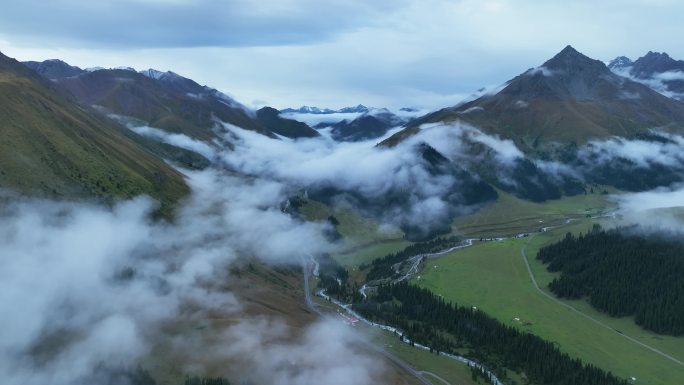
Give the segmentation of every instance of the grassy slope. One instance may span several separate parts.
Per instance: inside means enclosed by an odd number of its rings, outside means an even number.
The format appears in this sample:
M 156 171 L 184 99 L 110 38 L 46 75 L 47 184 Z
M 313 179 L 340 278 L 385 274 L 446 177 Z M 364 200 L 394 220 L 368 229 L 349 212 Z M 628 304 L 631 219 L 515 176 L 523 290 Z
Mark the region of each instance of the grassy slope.
M 339 222 L 337 229 L 344 239 L 341 249 L 333 255 L 339 263 L 348 268 L 372 261 L 387 254 L 401 250 L 411 243 L 404 240 L 402 232 L 396 229 L 383 229 L 374 220 L 362 216 L 358 213 L 349 208 L 334 208 L 313 200 L 309 200 L 298 210 L 307 221 L 325 221 L 332 214 Z
M 224 336 L 227 329 L 246 319 L 269 319 L 284 322 L 292 332 L 288 334 L 283 342 L 296 343 L 306 328 L 316 320 L 317 316 L 305 307 L 301 272 L 298 268 L 288 269 L 268 267 L 255 260 L 239 268 L 233 268 L 229 279 L 212 287 L 216 292 L 235 295 L 244 308 L 238 313 L 229 313 L 215 310 L 208 313 L 195 305 L 187 304 L 183 313 L 167 323 L 156 337 L 154 346 L 142 363 L 161 383 L 170 385 L 181 384 L 186 374 L 206 374 L 212 376 L 225 376 L 235 383 L 245 383 L 250 374 L 238 357 L 228 360 L 213 353 L 229 343 Z M 358 348 L 384 364 L 386 383 L 401 385 L 420 385 L 417 381 L 402 369 L 395 366 L 377 353 Z M 196 349 L 189 349 L 180 341 L 190 344 L 195 343 Z M 329 305 L 322 301 L 321 306 Z
M 354 267 L 367 263 L 391 253 L 395 253 L 402 250 L 413 243 L 402 239 L 389 239 L 384 241 L 363 245 L 359 247 L 346 250 L 336 253 L 334 256 L 338 262 L 347 268 Z
M 629 341 L 615 332 L 604 328 L 541 295 L 533 288 L 519 250 L 528 239 L 523 238 L 498 242 L 482 243 L 429 262 L 418 283 L 442 295 L 447 299 L 468 306 L 476 306 L 505 323 L 519 327 L 558 344 L 561 350 L 623 377 L 634 376 L 642 383 L 657 385 L 679 385 L 684 375 L 684 367 L 672 362 Z M 569 301 L 572 305 L 604 323 L 684 361 L 684 339 L 657 335 L 642 330 L 629 319 L 614 319 L 596 311 L 583 301 Z M 528 256 L 534 256 L 540 245 L 559 239 L 567 230 L 586 231 L 591 224 L 589 220 L 580 220 L 571 225 L 531 238 L 528 250 Z M 535 272 L 539 275 L 540 284 L 548 282 L 551 277 L 540 263 L 531 260 Z M 525 326 L 522 322 L 532 323 Z M 515 321 L 516 316 L 521 322 Z
M 494 202 L 484 207 L 473 214 L 456 218 L 452 226 L 455 233 L 473 237 L 514 235 L 523 232 L 537 231 L 543 227 L 563 224 L 567 218 L 583 218 L 588 215 L 594 215 L 608 209 L 612 206 L 605 195 L 600 194 L 604 187 L 594 188 L 595 193 L 564 198 L 543 203 L 536 203 L 520 199 L 498 190 L 499 198 Z
M 162 202 L 162 212 L 167 214 L 176 201 L 187 194 L 189 190 L 180 174 L 122 134 L 118 126 L 85 112 L 40 81 L 20 71 L 15 71 L 13 63 L 7 59 L 0 68 L 0 123 L 3 139 L 0 143 L 0 186 L 14 189 L 25 194 L 55 197 L 86 197 L 127 198 L 141 194 L 149 194 Z
M 432 373 L 444 379 L 453 385 L 476 385 L 479 383 L 472 381 L 470 370 L 468 366 L 464 364 L 411 346 L 400 342 L 397 337 L 388 332 L 384 332 L 377 336 L 375 340 L 377 344 L 401 359 L 412 364 L 416 368 L 421 371 Z M 442 384 L 442 382 L 428 375 L 425 376 L 434 384 Z

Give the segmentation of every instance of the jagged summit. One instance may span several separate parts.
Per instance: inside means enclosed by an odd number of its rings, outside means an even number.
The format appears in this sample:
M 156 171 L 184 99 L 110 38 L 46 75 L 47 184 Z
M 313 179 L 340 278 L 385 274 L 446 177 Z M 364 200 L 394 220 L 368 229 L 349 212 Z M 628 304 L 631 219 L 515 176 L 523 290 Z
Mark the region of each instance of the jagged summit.
M 650 51 L 642 58 L 646 59 L 657 60 L 674 60 L 667 53 L 663 52 Z
M 150 78 L 158 80 L 165 80 L 170 81 L 187 79 L 182 76 L 174 72 L 170 71 L 161 71 L 154 69 L 150 68 L 150 69 L 139 71 L 139 73 Z
M 562 75 L 571 76 L 575 74 L 588 74 L 593 76 L 602 73 L 609 73 L 609 70 L 604 63 L 598 60 L 592 59 L 576 50 L 572 46 L 568 45 L 561 51 L 552 58 L 544 63 L 542 67 L 555 72 L 555 74 Z
M 614 70 L 620 70 L 628 68 L 632 66 L 633 66 L 634 62 L 629 58 L 625 56 L 620 56 L 616 58 L 609 62 L 608 67 L 609 69 Z
M 624 60 L 626 58 L 622 56 L 615 59 L 609 64 L 609 68 L 618 75 L 625 76 L 642 83 L 647 86 L 664 95 L 684 102 L 684 61 L 674 59 L 664 52 L 658 52 L 650 51 L 633 62 Z
M 650 51 L 645 55 L 635 61 L 631 71 L 632 75 L 638 78 L 651 78 L 654 74 L 674 71 L 684 71 L 684 61 L 674 59 L 666 53 L 662 53 Z

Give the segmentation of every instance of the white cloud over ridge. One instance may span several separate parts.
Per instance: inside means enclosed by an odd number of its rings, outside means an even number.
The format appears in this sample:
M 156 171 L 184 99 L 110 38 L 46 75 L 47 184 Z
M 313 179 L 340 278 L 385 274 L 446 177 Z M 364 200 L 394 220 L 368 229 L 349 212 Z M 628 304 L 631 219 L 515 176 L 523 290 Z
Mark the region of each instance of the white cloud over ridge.
M 580 158 L 591 159 L 599 163 L 604 164 L 611 162 L 613 159 L 618 158 L 626 159 L 641 167 L 648 167 L 653 164 L 675 167 L 680 167 L 684 166 L 684 153 L 681 152 L 684 147 L 684 137 L 653 130 L 654 134 L 665 138 L 669 141 L 665 143 L 654 141 L 635 139 L 630 140 L 622 137 L 616 137 L 605 140 L 597 141 L 599 140 L 592 141 L 585 147 L 580 149 L 579 154 Z
M 164 143 L 195 152 L 209 159 L 212 159 L 216 152 L 216 150 L 204 142 L 190 138 L 187 135 L 170 133 L 166 131 L 152 127 L 146 126 L 139 126 L 129 125 L 129 128 L 136 133 L 140 135 L 156 139 Z

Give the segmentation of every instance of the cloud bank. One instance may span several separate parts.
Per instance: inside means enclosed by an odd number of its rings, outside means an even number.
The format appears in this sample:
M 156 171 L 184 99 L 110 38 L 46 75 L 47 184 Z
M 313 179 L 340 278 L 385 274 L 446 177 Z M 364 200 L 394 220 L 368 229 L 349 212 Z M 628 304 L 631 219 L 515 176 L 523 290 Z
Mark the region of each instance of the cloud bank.
M 151 223 L 147 218 L 155 204 L 145 197 L 123 202 L 110 209 L 83 203 L 65 203 L 31 200 L 23 200 L 4 206 L 0 221 L 0 309 L 0 374 L 7 385 L 34 383 L 61 385 L 87 383 L 98 366 L 132 367 L 149 351 L 150 343 L 157 338 L 161 322 L 177 317 L 183 305 L 196 304 L 199 312 L 220 311 L 224 314 L 239 313 L 242 305 L 231 293 L 213 291 L 207 283 L 228 280 L 228 268 L 241 257 L 256 257 L 270 264 L 299 264 L 302 253 L 318 254 L 330 248 L 322 234 L 323 226 L 299 221 L 280 211 L 280 204 L 287 195 L 282 186 L 273 182 L 239 177 L 215 171 L 188 173 L 194 194 L 181 209 L 176 223 Z

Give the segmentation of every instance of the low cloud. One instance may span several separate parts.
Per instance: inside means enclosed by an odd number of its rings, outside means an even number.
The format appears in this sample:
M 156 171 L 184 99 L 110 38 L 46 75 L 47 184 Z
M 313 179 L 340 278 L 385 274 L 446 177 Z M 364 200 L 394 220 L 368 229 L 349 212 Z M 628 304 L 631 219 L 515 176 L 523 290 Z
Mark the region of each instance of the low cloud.
M 637 77 L 631 74 L 632 67 L 626 67 L 611 70 L 616 74 L 636 82 L 643 84 L 659 93 L 671 98 L 680 99 L 684 96 L 682 93 L 676 92 L 671 90 L 668 82 L 679 81 L 684 80 L 684 72 L 676 71 L 669 71 L 661 73 L 656 73 L 651 77 Z M 638 99 L 641 95 L 628 93 L 624 93 L 620 96 L 625 99 Z
M 664 231 L 673 232 L 681 234 L 684 230 L 684 185 L 674 185 L 676 186 L 658 188 L 650 191 L 635 193 L 618 195 L 613 197 L 619 206 L 619 214 L 623 217 L 625 221 L 631 224 L 636 224 L 647 230 L 654 231 Z
M 539 74 L 540 74 L 546 77 L 550 77 L 560 73 L 560 71 L 557 71 L 551 70 L 543 66 L 538 66 L 540 67 L 533 68 L 524 73 L 526 74 L 524 75 L 533 76 Z
M 316 191 L 325 191 L 328 199 L 333 198 L 330 194 L 343 196 L 350 192 L 355 198 L 351 203 L 382 222 L 402 227 L 410 226 L 424 229 L 424 236 L 437 228 L 446 229 L 460 205 L 470 205 L 458 195 L 467 193 L 465 183 L 472 183 L 473 175 L 467 180 L 451 171 L 472 163 L 472 155 L 468 143 L 477 142 L 489 148 L 499 161 L 508 162 L 522 154 L 511 141 L 488 136 L 468 125 L 456 123 L 425 125 L 420 133 L 392 148 L 376 147 L 377 141 L 337 143 L 325 137 L 295 140 L 273 140 L 252 132 L 233 127 L 229 128 L 235 133 L 234 150 L 223 152 L 220 157 L 227 167 L 240 173 L 276 181 L 301 190 Z M 425 145 L 433 148 L 452 162 L 441 166 L 434 165 L 424 157 Z M 373 208 L 373 212 L 368 212 L 368 206 Z
M 84 203 L 65 203 L 34 200 L 21 200 L 5 206 L 0 217 L 0 293 L 0 311 L 3 315 L 0 325 L 0 374 L 7 385 L 31 383 L 54 384 L 80 383 L 92 376 L 94 368 L 101 365 L 134 366 L 149 350 L 150 342 L 156 338 L 162 321 L 177 317 L 181 304 L 198 304 L 200 312 L 218 310 L 224 313 L 238 313 L 242 309 L 239 302 L 231 293 L 211 291 L 205 283 L 226 281 L 229 266 L 241 257 L 256 257 L 270 264 L 299 264 L 302 253 L 318 254 L 329 249 L 321 225 L 301 222 L 280 211 L 280 205 L 287 195 L 286 188 L 274 182 L 245 178 L 213 170 L 187 173 L 194 195 L 179 210 L 177 223 L 151 223 L 147 217 L 156 205 L 145 197 L 119 203 L 111 209 Z
M 587 159 L 592 159 L 592 162 L 608 163 L 617 158 L 626 159 L 642 167 L 647 167 L 653 164 L 682 167 L 684 164 L 684 153 L 681 152 L 684 145 L 684 139 L 680 136 L 656 131 L 651 132 L 667 141 L 639 140 L 629 139 L 618 137 L 600 141 L 593 141 L 579 151 L 579 157 Z
M 363 350 L 365 336 L 360 335 L 356 330 L 338 320 L 324 318 L 301 332 L 293 329 L 280 321 L 257 318 L 243 320 L 215 337 L 217 341 L 209 347 L 203 341 L 196 341 L 193 349 L 204 351 L 206 355 L 227 360 L 240 369 L 240 373 L 236 375 L 236 381 L 243 383 L 270 384 L 311 385 L 322 383 L 333 385 L 354 384 L 365 385 L 386 383 L 386 368 L 382 362 L 368 355 Z
M 678 71 L 666 71 L 668 72 L 659 73 L 654 75 L 654 78 L 663 81 L 667 81 L 684 80 L 684 72 Z
M 164 143 L 195 152 L 202 155 L 208 159 L 213 159 L 216 154 L 216 150 L 204 142 L 193 139 L 185 135 L 172 133 L 159 129 L 147 126 L 141 126 L 129 125 L 129 129 L 130 129 L 140 135 L 152 138 Z

